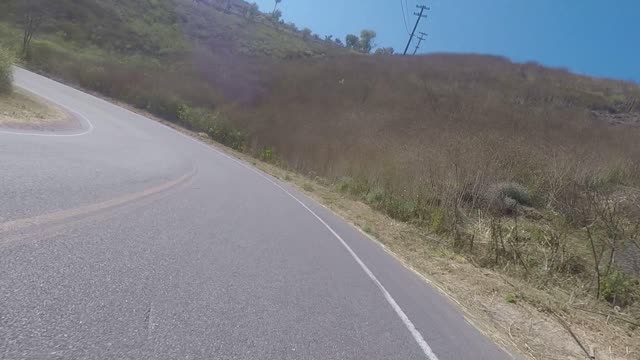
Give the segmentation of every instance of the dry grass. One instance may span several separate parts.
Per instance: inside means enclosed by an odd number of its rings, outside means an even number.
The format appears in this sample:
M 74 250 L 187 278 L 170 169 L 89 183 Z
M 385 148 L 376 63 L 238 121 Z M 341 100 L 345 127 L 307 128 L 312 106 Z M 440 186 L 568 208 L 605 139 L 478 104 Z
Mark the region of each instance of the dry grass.
M 464 186 L 479 179 L 483 187 L 499 182 L 515 181 L 530 188 L 539 201 L 549 200 L 546 195 L 560 185 L 555 182 L 596 173 L 604 175 L 619 166 L 638 171 L 640 151 L 636 144 L 640 132 L 626 128 L 609 126 L 594 115 L 595 109 L 609 109 L 614 112 L 625 111 L 640 94 L 640 90 L 631 84 L 580 77 L 558 70 L 551 70 L 532 65 L 513 64 L 503 59 L 477 56 L 435 55 L 418 58 L 344 56 L 330 59 L 287 63 L 278 72 L 267 93 L 250 112 L 244 104 L 239 111 L 231 112 L 241 128 L 248 130 L 256 148 L 273 147 L 286 163 L 294 169 L 335 179 L 346 176 L 367 181 L 371 187 L 380 186 L 396 195 L 407 197 L 418 195 L 429 197 Z
M 0 127 L 6 127 L 26 129 L 56 129 L 62 127 L 69 127 L 71 120 L 64 111 L 45 102 L 21 90 L 17 90 L 10 94 L 0 96 Z
M 629 189 L 640 187 L 640 128 L 613 124 L 603 112 L 639 119 L 640 89 L 635 84 L 579 76 L 530 64 L 515 64 L 501 58 L 466 55 L 433 55 L 417 58 L 348 56 L 283 64 L 267 93 L 254 107 L 227 107 L 238 127 L 248 130 L 253 155 L 269 148 L 280 165 L 313 178 L 319 176 L 337 185 L 340 190 L 397 220 L 410 223 L 450 239 L 446 246 L 479 265 L 515 275 L 541 289 L 549 283 L 571 291 L 581 288 L 640 317 L 638 306 L 628 306 L 639 301 L 638 278 L 619 274 L 616 256 L 635 239 L 640 221 L 639 213 L 630 210 Z

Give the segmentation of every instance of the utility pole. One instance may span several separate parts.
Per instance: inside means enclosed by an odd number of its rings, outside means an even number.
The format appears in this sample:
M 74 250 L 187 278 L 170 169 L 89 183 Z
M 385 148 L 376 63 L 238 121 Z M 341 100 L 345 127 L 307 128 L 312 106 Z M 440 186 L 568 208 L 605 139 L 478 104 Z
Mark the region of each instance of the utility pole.
M 425 10 L 430 10 L 430 8 L 426 6 L 422 5 L 416 5 L 416 7 L 420 9 L 420 13 L 413 13 L 418 17 L 408 42 L 404 51 L 404 55 L 406 55 L 412 40 L 415 34 L 415 32 L 418 26 L 421 19 L 426 17 L 428 16 L 424 14 Z
M 413 55 L 417 55 L 416 54 L 420 47 L 422 41 L 426 40 L 426 37 L 429 35 L 423 32 L 420 32 L 420 36 L 418 38 L 418 44 L 417 44 L 413 53 Z

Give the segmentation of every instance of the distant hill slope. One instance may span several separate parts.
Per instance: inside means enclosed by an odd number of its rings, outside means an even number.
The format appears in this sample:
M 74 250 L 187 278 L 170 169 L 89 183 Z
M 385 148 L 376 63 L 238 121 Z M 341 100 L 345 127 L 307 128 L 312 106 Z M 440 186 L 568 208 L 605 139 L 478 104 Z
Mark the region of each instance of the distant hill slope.
M 175 117 L 175 112 L 167 102 L 180 102 L 209 107 L 226 100 L 251 101 L 262 91 L 262 83 L 270 76 L 267 67 L 284 59 L 319 57 L 348 52 L 333 42 L 320 41 L 318 36 L 306 37 L 293 26 L 271 21 L 268 16 L 258 12 L 251 16 L 249 4 L 243 1 L 231 1 L 232 7 L 226 7 L 227 1 L 209 0 L 57 0 L 53 2 L 44 1 L 48 14 L 35 37 L 28 61 L 30 66 L 117 98 L 126 99 L 164 116 Z M 0 42 L 17 49 L 21 46 L 21 0 L 4 0 L 0 6 Z M 132 93 L 137 93 L 138 89 L 131 89 L 132 84 L 136 87 L 155 88 L 156 94 L 144 94 L 132 101 Z M 188 86 L 175 84 L 187 82 Z
M 233 5 L 227 8 L 227 0 L 133 0 L 57 0 L 48 4 L 49 17 L 43 24 L 42 32 L 58 35 L 66 41 L 82 46 L 95 46 L 127 54 L 140 53 L 152 55 L 164 55 L 183 51 L 196 44 L 220 51 L 226 51 L 238 54 L 259 56 L 263 55 L 281 58 L 324 54 L 329 51 L 336 50 L 336 46 L 314 39 L 304 40 L 301 33 L 288 25 L 271 22 L 266 15 L 256 13 L 254 17 L 249 14 L 249 4 L 243 1 L 229 1 Z M 15 24 L 21 19 L 19 7 L 22 0 L 4 0 L 0 6 L 0 19 Z

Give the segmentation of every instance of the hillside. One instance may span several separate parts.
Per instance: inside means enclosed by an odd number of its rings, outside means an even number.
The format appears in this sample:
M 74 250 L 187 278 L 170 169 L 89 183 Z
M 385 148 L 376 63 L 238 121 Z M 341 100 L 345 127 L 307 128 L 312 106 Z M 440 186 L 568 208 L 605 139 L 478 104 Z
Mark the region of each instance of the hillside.
M 130 100 L 135 97 L 135 104 L 168 117 L 175 117 L 177 113 L 172 102 L 180 102 L 209 107 L 222 101 L 221 96 L 239 101 L 249 101 L 259 94 L 268 72 L 263 70 L 283 58 L 319 57 L 342 50 L 336 46 L 313 38 L 303 39 L 303 34 L 286 25 L 272 22 L 264 15 L 258 13 L 252 16 L 245 12 L 249 4 L 237 1 L 227 12 L 223 1 L 197 2 L 185 0 L 123 1 L 118 0 L 98 1 L 62 0 L 47 4 L 43 23 L 36 36 L 29 53 L 30 66 L 117 98 Z M 21 1 L 5 1 L 0 6 L 0 19 L 4 24 L 0 29 L 2 43 L 17 50 L 21 45 Z M 142 89 L 154 89 L 152 94 Z
M 615 330 L 603 335 L 585 325 L 581 328 L 589 339 L 618 339 L 633 351 L 640 351 L 636 342 L 640 317 L 639 252 L 640 224 L 640 88 L 635 83 L 586 77 L 532 63 L 519 64 L 497 56 L 440 54 L 410 57 L 360 54 L 254 12 L 245 1 L 209 0 L 57 0 L 24 57 L 25 66 L 140 108 L 190 130 L 203 133 L 222 144 L 286 170 L 297 172 L 410 227 L 431 234 L 410 246 L 416 254 L 431 249 L 431 235 L 439 237 L 438 246 L 480 268 L 489 269 L 550 295 L 542 302 L 517 291 L 509 303 L 525 300 L 544 314 L 560 311 L 582 320 L 567 304 L 578 298 L 599 311 L 613 312 L 627 321 L 609 324 Z M 20 0 L 6 0 L 0 4 L 0 44 L 21 51 Z

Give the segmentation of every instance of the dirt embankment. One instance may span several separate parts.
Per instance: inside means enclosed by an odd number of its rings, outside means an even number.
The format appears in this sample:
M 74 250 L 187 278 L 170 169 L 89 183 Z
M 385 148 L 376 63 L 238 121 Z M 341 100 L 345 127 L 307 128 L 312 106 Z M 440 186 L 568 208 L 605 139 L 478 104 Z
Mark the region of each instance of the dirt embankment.
M 80 127 L 80 123 L 75 118 L 65 111 L 57 106 L 49 102 L 23 90 L 16 90 L 11 95 L 0 96 L 0 128 L 7 128 L 25 130 L 52 131 L 57 130 L 72 130 Z

